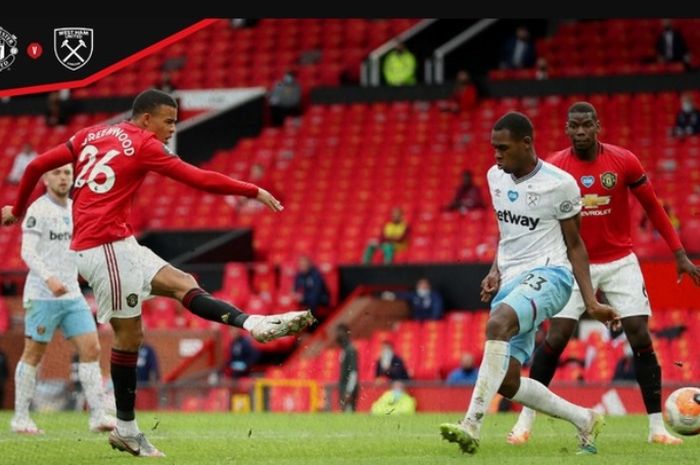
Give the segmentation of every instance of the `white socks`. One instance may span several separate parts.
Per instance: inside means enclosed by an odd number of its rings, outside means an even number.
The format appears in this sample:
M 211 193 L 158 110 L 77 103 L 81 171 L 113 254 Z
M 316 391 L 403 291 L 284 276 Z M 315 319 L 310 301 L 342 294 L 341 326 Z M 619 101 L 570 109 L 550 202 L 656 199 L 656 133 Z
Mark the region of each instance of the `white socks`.
M 126 421 L 117 419 L 117 425 L 116 427 L 120 435 L 132 437 L 138 435 L 140 432 L 140 430 L 135 419 L 131 421 Z
M 523 407 L 516 423 L 513 428 L 513 432 L 521 432 L 526 431 L 528 432 L 532 430 L 532 426 L 536 417 L 536 411 L 532 409 L 527 407 Z M 522 378 L 521 381 L 522 384 Z
M 530 378 L 521 377 L 520 382 L 520 387 L 516 394 L 511 399 L 526 406 L 554 417 L 564 419 L 572 423 L 579 429 L 584 428 L 590 420 L 590 415 L 589 410 L 571 403 L 553 393 L 545 386 L 539 382 Z
M 78 373 L 79 379 L 85 393 L 86 399 L 92 416 L 97 417 L 104 415 L 102 380 L 101 372 L 99 362 L 82 362 L 78 364 Z
M 536 411 L 531 408 L 523 407 L 517 421 L 512 430 L 515 432 L 531 431 L 536 415 Z M 651 435 L 668 433 L 663 420 L 662 413 L 659 413 L 648 414 L 649 424 L 649 430 Z M 519 396 L 527 397 L 528 393 L 522 391 L 529 391 L 533 389 L 526 380 L 530 380 L 530 378 L 521 378 L 521 387 L 512 400 L 517 401 L 524 404 L 525 401 L 520 400 Z M 528 387 L 523 386 L 528 383 Z
M 36 382 L 36 374 L 37 368 L 21 361 L 16 365 L 15 376 L 15 416 L 25 418 L 29 418 L 29 408 L 34 394 Z
M 509 363 L 510 347 L 509 343 L 505 341 L 488 340 L 485 344 L 484 354 L 468 410 L 463 420 L 469 425 L 475 428 L 474 432 L 478 435 L 483 419 L 507 372 Z
M 667 432 L 663 420 L 662 413 L 658 412 L 659 413 L 648 414 L 649 422 L 649 430 L 652 435 L 657 434 L 666 434 Z

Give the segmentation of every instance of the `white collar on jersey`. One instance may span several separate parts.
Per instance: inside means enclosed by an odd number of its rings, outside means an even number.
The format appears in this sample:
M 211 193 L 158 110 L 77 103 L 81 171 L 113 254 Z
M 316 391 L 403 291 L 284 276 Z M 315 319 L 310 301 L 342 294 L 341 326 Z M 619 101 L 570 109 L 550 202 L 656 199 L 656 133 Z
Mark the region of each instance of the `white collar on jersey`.
M 542 168 L 543 164 L 542 160 L 538 158 L 537 163 L 534 169 L 529 173 L 519 178 L 515 177 L 512 173 L 510 175 L 513 182 L 517 184 L 525 181 L 530 179 L 538 173 L 541 168 Z
M 47 192 L 43 195 L 48 198 L 49 201 L 58 206 L 62 208 L 67 209 L 68 207 L 68 203 L 67 199 L 65 204 L 62 204 L 60 203 Z

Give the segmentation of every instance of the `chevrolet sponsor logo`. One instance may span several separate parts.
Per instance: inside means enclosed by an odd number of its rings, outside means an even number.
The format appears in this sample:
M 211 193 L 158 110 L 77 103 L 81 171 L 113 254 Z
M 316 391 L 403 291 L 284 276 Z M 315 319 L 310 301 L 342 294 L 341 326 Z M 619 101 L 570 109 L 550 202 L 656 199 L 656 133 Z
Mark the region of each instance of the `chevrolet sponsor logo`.
M 611 196 L 600 196 L 597 194 L 588 194 L 583 196 L 582 200 L 582 204 L 584 208 L 597 208 L 601 206 L 609 205 L 611 200 Z

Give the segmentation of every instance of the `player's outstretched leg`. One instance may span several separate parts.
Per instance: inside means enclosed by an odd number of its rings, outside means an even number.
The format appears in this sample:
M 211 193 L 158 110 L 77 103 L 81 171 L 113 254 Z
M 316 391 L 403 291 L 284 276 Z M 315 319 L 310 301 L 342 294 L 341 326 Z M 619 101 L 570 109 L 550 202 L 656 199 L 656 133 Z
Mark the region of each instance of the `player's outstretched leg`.
M 189 289 L 182 299 L 183 305 L 193 313 L 208 320 L 243 328 L 249 331 L 258 342 L 267 342 L 281 337 L 297 334 L 312 324 L 315 320 L 310 310 L 288 312 L 275 315 L 264 316 L 258 315 L 248 315 L 233 305 L 222 300 L 215 298 L 201 288 Z
M 553 318 L 545 340 L 535 351 L 531 368 L 529 374 L 530 378 L 538 381 L 547 387 L 551 381 L 558 366 L 560 357 L 577 326 L 577 320 L 570 318 Z M 525 406 L 521 412 L 516 423 L 507 436 L 507 442 L 513 445 L 520 445 L 526 443 L 530 438 L 536 415 L 535 411 Z
M 315 319 L 309 309 L 302 311 L 298 311 L 288 312 L 276 315 L 265 316 L 255 315 L 250 315 L 244 324 L 244 328 L 249 330 L 252 336 L 259 342 L 267 342 L 285 336 L 298 334 L 304 329 L 314 323 Z
M 597 447 L 595 442 L 598 436 L 605 424 L 605 420 L 603 415 L 593 410 L 588 410 L 589 416 L 588 422 L 584 424 L 584 426 L 579 428 L 578 434 L 579 442 L 579 448 L 576 454 L 579 455 L 586 455 L 597 454 Z
M 528 407 L 556 418 L 561 418 L 570 422 L 578 428 L 579 446 L 578 454 L 597 454 L 595 440 L 605 423 L 603 416 L 595 411 L 578 406 L 556 395 L 541 383 L 530 378 L 522 377 L 517 391 L 511 399 Z
M 184 307 L 197 316 L 211 321 L 241 328 L 248 330 L 254 338 L 260 342 L 267 342 L 281 337 L 297 334 L 312 324 L 315 320 L 309 310 L 283 313 L 276 315 L 263 316 L 249 315 L 230 303 L 217 299 L 200 287 L 193 276 L 168 264 L 161 268 L 151 280 L 152 294 L 175 298 L 180 301 Z

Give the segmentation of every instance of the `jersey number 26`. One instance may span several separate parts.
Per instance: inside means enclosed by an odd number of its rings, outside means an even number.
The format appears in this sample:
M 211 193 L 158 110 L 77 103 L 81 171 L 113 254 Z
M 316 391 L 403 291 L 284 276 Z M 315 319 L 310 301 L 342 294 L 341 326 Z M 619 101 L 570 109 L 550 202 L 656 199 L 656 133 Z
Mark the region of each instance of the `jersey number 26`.
M 98 194 L 108 192 L 113 186 L 115 182 L 115 174 L 113 169 L 108 166 L 109 162 L 121 152 L 114 150 L 110 150 L 97 162 L 96 157 L 99 151 L 94 145 L 87 145 L 81 152 L 79 156 L 79 162 L 83 163 L 87 157 L 87 162 L 76 178 L 75 183 L 75 188 L 80 188 L 87 183 L 88 187 L 94 192 Z M 99 180 L 96 178 L 101 174 L 105 175 Z

